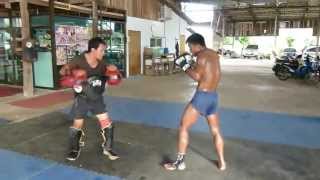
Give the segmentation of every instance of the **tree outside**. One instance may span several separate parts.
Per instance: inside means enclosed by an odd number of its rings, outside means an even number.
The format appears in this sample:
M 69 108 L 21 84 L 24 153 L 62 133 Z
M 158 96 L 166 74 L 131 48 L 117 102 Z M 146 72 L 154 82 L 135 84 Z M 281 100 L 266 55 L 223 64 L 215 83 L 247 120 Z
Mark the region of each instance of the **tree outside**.
M 294 44 L 295 39 L 289 36 L 290 37 L 286 37 L 288 38 L 286 39 L 288 47 L 293 47 L 293 42 Z
M 242 56 L 244 47 L 249 44 L 249 38 L 247 36 L 243 36 L 239 38 L 239 41 L 242 46 L 241 52 L 241 56 Z

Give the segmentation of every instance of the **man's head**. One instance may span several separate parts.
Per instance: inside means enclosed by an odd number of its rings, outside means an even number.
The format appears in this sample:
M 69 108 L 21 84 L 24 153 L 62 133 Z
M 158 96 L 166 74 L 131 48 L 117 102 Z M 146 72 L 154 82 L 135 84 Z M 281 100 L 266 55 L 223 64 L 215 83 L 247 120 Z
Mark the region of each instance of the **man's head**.
M 203 36 L 197 33 L 195 33 L 188 37 L 188 40 L 187 38 L 186 42 L 188 45 L 190 49 L 190 51 L 193 55 L 197 55 L 202 49 L 206 48 L 205 40 Z
M 93 57 L 94 55 L 94 58 L 98 60 L 102 60 L 105 52 L 105 50 L 107 47 L 107 45 L 105 41 L 98 37 L 97 37 L 90 39 L 88 43 L 88 53 L 90 53 Z

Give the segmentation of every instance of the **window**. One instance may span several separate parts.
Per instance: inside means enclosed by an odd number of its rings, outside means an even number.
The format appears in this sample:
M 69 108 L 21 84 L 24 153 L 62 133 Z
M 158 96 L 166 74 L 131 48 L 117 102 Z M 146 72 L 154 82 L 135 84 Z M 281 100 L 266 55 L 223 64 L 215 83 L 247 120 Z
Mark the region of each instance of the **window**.
M 150 47 L 162 47 L 162 38 L 158 37 L 154 37 L 150 39 Z
M 288 48 L 284 49 L 284 52 L 296 52 L 296 49 L 292 48 Z
M 249 45 L 248 44 L 247 49 L 258 49 L 258 45 Z
M 316 51 L 320 52 L 320 47 L 316 48 L 317 47 L 313 48 L 312 48 L 307 51 L 310 52 L 318 52 Z

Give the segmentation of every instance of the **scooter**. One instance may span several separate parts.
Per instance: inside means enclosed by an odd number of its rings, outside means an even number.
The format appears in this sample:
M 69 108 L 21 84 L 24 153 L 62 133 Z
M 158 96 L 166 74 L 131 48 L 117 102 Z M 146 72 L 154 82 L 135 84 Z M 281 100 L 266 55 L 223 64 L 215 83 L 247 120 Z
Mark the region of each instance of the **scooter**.
M 296 67 L 297 66 L 290 66 L 290 65 L 285 63 L 281 64 L 276 74 L 279 80 L 285 81 L 286 80 L 293 77 L 293 78 L 304 79 L 310 79 L 310 76 L 311 78 L 313 72 L 312 63 L 309 56 L 307 56 L 304 61 L 304 64 L 305 65 Z
M 309 79 L 313 84 L 318 84 L 320 81 L 320 58 L 319 56 L 317 57 L 311 62 L 312 72 L 312 73 Z
M 276 77 L 277 76 L 278 78 L 278 73 L 281 68 L 285 65 L 291 68 L 292 69 L 296 70 L 300 65 L 300 64 L 297 57 L 287 56 L 283 56 L 281 57 L 277 57 L 275 63 L 275 64 L 272 69 L 274 72 Z

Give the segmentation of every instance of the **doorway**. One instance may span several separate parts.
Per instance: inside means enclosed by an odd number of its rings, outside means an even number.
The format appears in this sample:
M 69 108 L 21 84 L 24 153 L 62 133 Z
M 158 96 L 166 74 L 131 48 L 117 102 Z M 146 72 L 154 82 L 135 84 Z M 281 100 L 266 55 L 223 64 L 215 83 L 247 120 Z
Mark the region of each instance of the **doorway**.
M 139 31 L 129 31 L 129 75 L 137 75 L 141 74 L 141 32 Z

